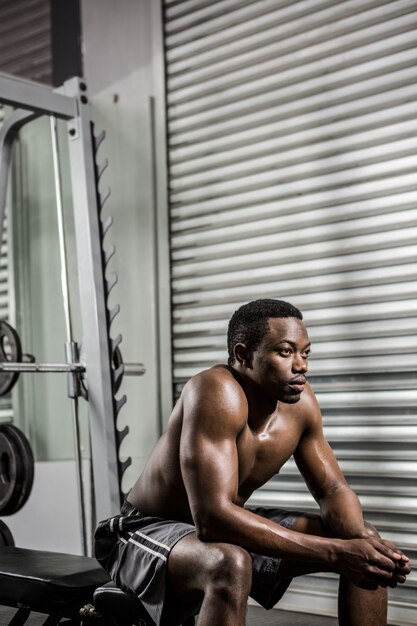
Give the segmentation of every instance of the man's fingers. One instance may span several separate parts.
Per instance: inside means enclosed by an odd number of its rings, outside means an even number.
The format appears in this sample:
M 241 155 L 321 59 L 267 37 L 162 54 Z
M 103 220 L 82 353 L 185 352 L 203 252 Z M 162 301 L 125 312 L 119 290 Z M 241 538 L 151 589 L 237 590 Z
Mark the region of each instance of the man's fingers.
M 394 552 L 398 554 L 400 554 L 400 556 L 399 560 L 403 561 L 408 563 L 410 560 L 408 556 L 404 554 L 404 552 L 389 542 L 387 542 L 384 540 L 383 539 L 383 543 L 389 547 Z
M 389 556 L 385 555 L 380 552 L 376 550 L 372 557 L 370 562 L 379 569 L 385 571 L 390 576 L 396 568 L 396 563 Z
M 393 554 L 399 555 L 398 560 L 403 561 L 408 563 L 409 561 L 409 557 L 408 557 L 398 548 L 395 545 L 388 541 L 384 539 L 380 539 L 381 543 L 385 545 L 388 549 L 392 551 Z
M 395 575 L 395 579 L 398 583 L 402 584 L 406 582 L 406 577 L 402 575 Z
M 372 566 L 368 568 L 366 575 L 372 582 L 372 583 L 377 582 L 379 586 L 384 587 L 396 587 L 398 584 L 402 584 L 406 582 L 406 576 L 401 573 L 397 571 L 393 571 L 389 572 L 376 566 Z
M 371 539 L 370 541 L 375 550 L 386 557 L 392 561 L 390 562 L 396 563 L 401 560 L 404 555 L 396 549 L 391 548 L 384 540 Z
M 393 574 L 393 578 L 396 582 L 401 584 L 405 582 L 406 576 L 410 573 L 411 569 L 410 565 L 409 558 L 400 551 L 391 547 L 391 545 L 386 544 L 390 542 L 382 541 L 385 550 L 380 550 L 375 546 L 377 550 L 389 558 L 394 558 L 394 562 L 395 568 Z M 395 559 L 395 553 L 400 553 L 401 555 L 399 559 Z
M 410 568 L 411 569 L 409 564 L 410 562 L 410 560 L 407 555 L 402 553 L 401 559 L 398 561 L 404 566 L 406 566 Z
M 393 570 L 389 571 L 384 568 L 381 568 L 378 564 L 373 566 L 368 566 L 366 573 L 366 576 L 374 580 L 378 580 L 379 584 L 387 586 L 392 579 L 394 574 Z
M 401 565 L 397 563 L 396 568 L 396 573 L 402 575 L 406 576 L 411 572 L 411 568 L 408 564 L 404 565 Z

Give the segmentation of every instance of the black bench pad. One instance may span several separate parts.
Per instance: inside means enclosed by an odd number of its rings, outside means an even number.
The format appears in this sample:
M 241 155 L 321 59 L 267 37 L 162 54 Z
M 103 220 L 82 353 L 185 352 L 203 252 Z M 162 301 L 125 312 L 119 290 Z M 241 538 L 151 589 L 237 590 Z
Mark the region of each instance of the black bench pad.
M 44 612 L 47 606 L 48 612 L 59 611 L 64 615 L 71 615 L 77 612 L 80 607 L 87 603 L 92 603 L 95 589 L 109 581 L 109 576 L 94 558 L 90 557 L 12 547 L 3 545 L 0 549 L 0 604 L 11 606 L 15 606 L 19 603 Z
M 132 594 L 120 590 L 112 581 L 98 588 L 97 588 L 94 594 L 94 607 L 97 612 L 104 616 L 114 618 L 114 623 L 123 626 L 129 626 L 133 623 L 143 626 L 154 626 L 154 622 L 138 598 Z M 193 626 L 195 622 L 194 618 L 192 617 L 183 622 L 183 626 Z
M 132 624 L 132 622 L 142 620 L 142 623 L 151 626 L 154 622 L 138 598 L 132 594 L 126 593 L 118 588 L 112 581 L 105 585 L 97 588 L 94 594 L 94 608 L 101 615 L 114 617 L 122 623 L 127 623 Z

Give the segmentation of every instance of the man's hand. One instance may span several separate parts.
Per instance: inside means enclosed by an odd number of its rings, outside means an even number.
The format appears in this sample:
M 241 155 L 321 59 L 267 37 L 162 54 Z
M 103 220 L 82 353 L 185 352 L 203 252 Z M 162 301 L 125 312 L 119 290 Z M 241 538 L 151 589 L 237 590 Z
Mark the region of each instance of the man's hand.
M 393 544 L 386 540 L 382 539 L 381 540 L 384 545 L 400 555 L 399 559 L 394 562 L 396 566 L 393 574 L 391 582 L 389 584 L 390 587 L 395 587 L 399 584 L 403 584 L 406 580 L 406 576 L 410 573 L 411 569 L 409 562 L 409 558 L 400 550 Z
M 407 557 L 390 543 L 375 536 L 371 536 L 366 539 L 354 539 L 341 541 L 341 549 L 338 553 L 336 567 L 344 576 L 361 588 L 368 589 L 376 589 L 380 586 L 385 587 L 390 586 L 394 587 L 399 583 L 404 583 L 410 570 Z
M 366 521 L 364 522 L 365 528 L 365 533 L 362 537 L 367 538 L 373 537 L 379 539 L 384 545 L 400 555 L 399 559 L 395 561 L 396 567 L 389 585 L 390 587 L 394 587 L 405 582 L 407 576 L 411 570 L 408 557 L 399 549 L 395 545 L 381 537 L 376 528 Z

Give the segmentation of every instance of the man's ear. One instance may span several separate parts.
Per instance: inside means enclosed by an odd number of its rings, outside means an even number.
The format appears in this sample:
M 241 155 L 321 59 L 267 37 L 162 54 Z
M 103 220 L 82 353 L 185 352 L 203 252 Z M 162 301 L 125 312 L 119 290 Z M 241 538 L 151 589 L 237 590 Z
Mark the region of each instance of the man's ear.
M 241 343 L 237 343 L 234 347 L 234 351 L 235 359 L 239 364 L 246 367 L 250 366 L 250 360 L 247 348 L 245 344 Z

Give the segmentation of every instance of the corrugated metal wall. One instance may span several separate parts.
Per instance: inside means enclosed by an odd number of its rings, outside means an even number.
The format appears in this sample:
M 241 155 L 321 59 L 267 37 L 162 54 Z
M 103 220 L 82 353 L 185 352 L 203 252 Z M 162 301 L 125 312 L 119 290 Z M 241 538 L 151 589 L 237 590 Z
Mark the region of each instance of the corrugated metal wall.
M 9 247 L 8 243 L 9 237 L 9 222 L 6 214 L 5 222 L 2 234 L 2 241 L 0 259 L 0 320 L 10 320 L 11 299 L 10 260 Z M 0 397 L 0 422 L 11 421 L 13 417 L 12 403 L 10 394 Z M 0 107 L 0 129 L 4 120 L 4 109 Z M 7 342 L 5 342 L 5 348 L 7 348 Z
M 358 492 L 368 518 L 415 559 L 417 552 L 417 390 L 417 278 L 417 104 L 417 4 L 414 0 L 378 1 L 366 0 L 328 1 L 230 0 L 164 0 L 165 10 L 173 307 L 174 373 L 177 389 L 197 370 L 226 359 L 225 334 L 228 317 L 242 303 L 261 296 L 287 299 L 302 309 L 313 343 L 310 378 L 323 408 L 325 431 L 350 482 Z M 291 460 L 281 474 L 255 495 L 254 501 L 312 510 L 315 506 Z M 294 582 L 282 606 L 321 612 L 333 611 L 327 598 L 336 596 L 336 578 L 312 575 Z M 414 572 L 405 586 L 391 593 L 390 618 L 392 623 L 417 623 L 417 576 Z
M 51 85 L 52 73 L 51 31 L 50 16 L 50 0 L 0 0 L 0 72 L 9 74 L 45 83 Z M 5 319 L 14 322 L 10 315 L 11 301 L 13 295 L 10 290 L 10 276 L 11 272 L 8 239 L 9 230 L 7 224 L 3 230 L 3 239 L 0 263 L 0 319 Z M 12 405 L 10 395 L 0 398 L 0 421 L 10 421 L 13 417 Z M 3 119 L 4 113 L 0 106 L 0 126 Z
M 52 76 L 51 30 L 50 17 L 50 0 L 0 0 L 0 72 L 6 73 L 44 83 L 51 84 Z

